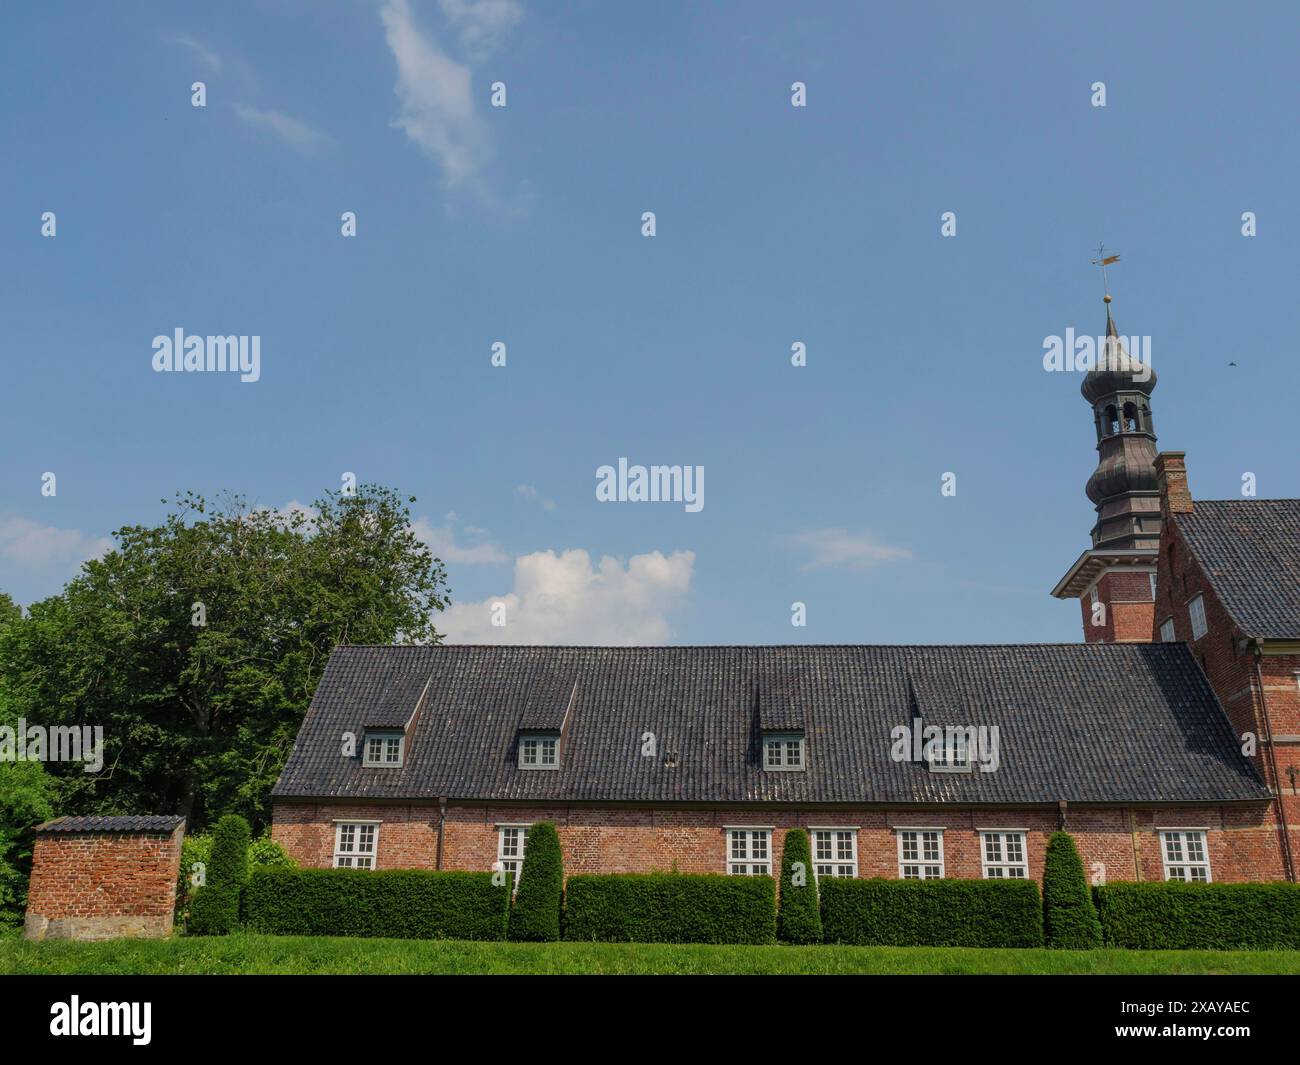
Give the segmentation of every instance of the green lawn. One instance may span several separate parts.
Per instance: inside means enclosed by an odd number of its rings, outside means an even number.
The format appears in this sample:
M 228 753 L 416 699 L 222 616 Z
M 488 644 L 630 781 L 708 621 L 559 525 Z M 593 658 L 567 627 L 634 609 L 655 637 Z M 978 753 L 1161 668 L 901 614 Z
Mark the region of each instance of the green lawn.
M 173 938 L 165 940 L 121 940 L 90 944 L 62 942 L 29 943 L 15 938 L 0 938 L 0 974 L 494 974 L 517 973 L 566 974 L 1057 974 L 1300 974 L 1300 952 L 1127 951 L 1123 950 L 1067 951 L 996 949 L 665 945 L 560 943 L 546 944 L 257 936 L 242 934 L 219 938 Z

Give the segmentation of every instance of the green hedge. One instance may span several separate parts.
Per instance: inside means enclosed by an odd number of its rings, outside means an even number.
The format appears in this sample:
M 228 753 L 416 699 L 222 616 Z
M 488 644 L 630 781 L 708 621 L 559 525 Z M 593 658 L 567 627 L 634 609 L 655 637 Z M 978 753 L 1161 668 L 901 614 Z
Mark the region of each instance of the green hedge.
M 778 936 L 782 941 L 797 944 L 821 943 L 823 938 L 817 882 L 814 873 L 808 832 L 803 829 L 791 829 L 786 833 L 781 870 L 778 921 Z M 802 867 L 795 870 L 796 864 Z
M 242 816 L 231 814 L 220 818 L 213 829 L 211 855 L 206 872 L 207 884 L 213 886 L 232 886 L 241 887 L 247 883 L 249 872 L 249 847 L 251 840 L 251 831 L 248 823 Z
M 767 944 L 775 942 L 776 922 L 775 880 L 767 876 L 746 877 L 705 874 L 652 873 L 648 874 L 586 875 L 571 876 L 567 883 L 564 922 L 564 938 L 579 941 L 745 944 Z
M 820 884 L 824 933 L 826 942 L 856 945 L 995 947 L 1041 947 L 1043 943 L 1042 909 L 1037 884 L 1031 880 L 904 880 L 828 878 Z
M 227 935 L 234 931 L 238 925 L 241 893 L 237 886 L 209 884 L 197 890 L 190 903 L 187 931 L 192 935 Z
M 1107 946 L 1136 949 L 1208 949 L 1219 950 L 1300 949 L 1300 885 L 1288 883 L 1204 884 L 1177 882 L 1134 883 L 1116 882 L 1093 889 Z
M 255 869 L 244 892 L 245 923 L 248 930 L 265 934 L 497 940 L 505 939 L 513 877 L 506 876 L 504 886 L 494 886 L 492 873 L 436 872 L 412 870 L 371 871 L 340 869 L 321 870 Z
M 1092 949 L 1102 945 L 1101 927 L 1085 875 L 1081 859 L 1072 836 L 1065 832 L 1052 833 L 1046 849 L 1043 888 L 1045 934 L 1048 946 L 1065 949 Z
M 563 894 L 563 867 L 561 847 L 555 825 L 549 822 L 538 822 L 528 829 L 524 863 L 520 873 L 519 885 L 509 919 L 509 939 L 523 941 L 554 941 L 560 938 L 561 915 Z

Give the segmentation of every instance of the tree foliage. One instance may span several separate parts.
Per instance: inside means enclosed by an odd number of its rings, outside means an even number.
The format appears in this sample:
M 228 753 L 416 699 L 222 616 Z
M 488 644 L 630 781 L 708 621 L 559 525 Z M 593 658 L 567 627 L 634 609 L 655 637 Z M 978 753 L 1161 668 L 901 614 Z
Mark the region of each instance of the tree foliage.
M 64 791 L 61 814 L 182 812 L 195 831 L 206 825 L 210 811 L 238 812 L 260 829 L 269 819 L 269 790 L 279 774 L 330 651 L 341 643 L 438 642 L 432 617 L 447 604 L 444 567 L 416 535 L 406 503 L 388 488 L 363 484 L 352 494 L 330 493 L 310 507 L 283 512 L 251 506 L 235 495 L 213 505 L 194 493 L 179 494 L 163 524 L 126 526 L 115 534 L 116 548 L 87 564 L 60 594 L 32 605 L 25 620 L 0 626 L 0 701 L 30 723 L 103 726 L 106 763 L 101 773 L 85 774 L 80 766 L 50 764 Z

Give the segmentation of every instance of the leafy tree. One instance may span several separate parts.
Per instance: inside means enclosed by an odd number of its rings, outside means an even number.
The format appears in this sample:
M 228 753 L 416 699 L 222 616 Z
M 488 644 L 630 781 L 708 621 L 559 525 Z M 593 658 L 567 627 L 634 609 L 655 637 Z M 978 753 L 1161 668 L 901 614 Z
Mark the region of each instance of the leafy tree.
M 1045 859 L 1043 894 L 1045 934 L 1048 946 L 1066 949 L 1090 949 L 1102 946 L 1102 933 L 1100 923 L 1086 880 L 1082 862 L 1072 835 L 1058 831 L 1049 838 Z
M 805 829 L 791 829 L 786 834 L 781 868 L 778 922 L 778 937 L 783 941 L 796 944 L 822 943 L 824 937 L 819 907 L 818 890 L 812 863 L 809 836 Z
M 516 896 L 509 920 L 509 938 L 513 940 L 536 941 L 554 941 L 559 939 L 563 888 L 562 850 L 555 825 L 549 822 L 540 822 L 531 826 L 528 832 L 525 856 Z
M 65 791 L 61 812 L 81 814 L 179 812 L 200 830 L 214 809 L 241 813 L 258 828 L 269 820 L 269 790 L 279 774 L 330 651 L 340 643 L 438 642 L 432 617 L 446 605 L 445 569 L 415 533 L 406 504 L 390 489 L 364 484 L 351 495 L 329 493 L 310 508 L 281 512 L 251 506 L 235 495 L 214 506 L 193 493 L 179 494 L 163 524 L 126 526 L 115 534 L 116 549 L 86 564 L 61 594 L 32 605 L 25 620 L 0 627 L 0 700 L 31 724 L 102 725 L 106 763 L 101 774 L 85 774 L 82 766 L 50 764 Z

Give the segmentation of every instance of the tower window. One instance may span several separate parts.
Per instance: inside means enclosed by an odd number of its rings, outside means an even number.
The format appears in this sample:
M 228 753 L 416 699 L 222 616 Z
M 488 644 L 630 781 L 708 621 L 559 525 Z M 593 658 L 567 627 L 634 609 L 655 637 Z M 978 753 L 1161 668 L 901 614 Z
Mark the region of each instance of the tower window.
M 1132 402 L 1124 403 L 1123 411 L 1124 417 L 1124 431 L 1137 431 L 1139 426 L 1136 406 Z
M 1108 434 L 1114 434 L 1120 432 L 1120 425 L 1117 410 L 1114 404 L 1106 406 L 1105 421 L 1108 427 Z

